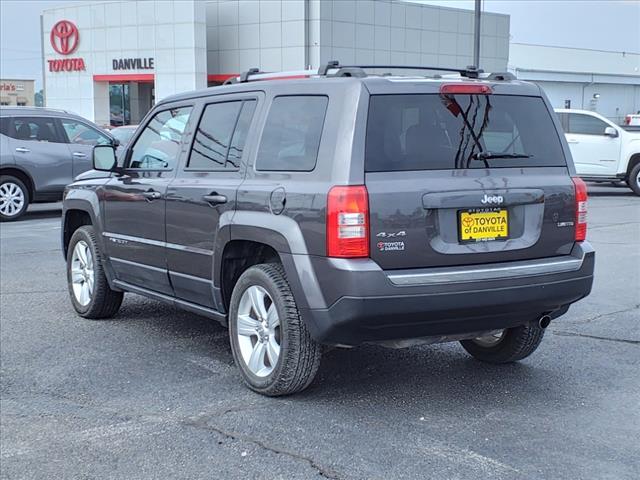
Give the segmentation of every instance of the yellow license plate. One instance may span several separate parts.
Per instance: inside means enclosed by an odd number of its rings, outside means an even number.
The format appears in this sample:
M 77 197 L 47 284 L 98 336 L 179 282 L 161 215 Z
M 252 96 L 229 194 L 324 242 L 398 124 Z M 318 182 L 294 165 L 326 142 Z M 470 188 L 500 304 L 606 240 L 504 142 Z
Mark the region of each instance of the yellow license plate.
M 508 224 L 508 211 L 505 209 L 495 209 L 487 210 L 484 209 L 480 210 L 459 211 L 459 224 L 460 238 L 461 242 L 471 242 L 488 241 L 508 238 L 509 233 Z

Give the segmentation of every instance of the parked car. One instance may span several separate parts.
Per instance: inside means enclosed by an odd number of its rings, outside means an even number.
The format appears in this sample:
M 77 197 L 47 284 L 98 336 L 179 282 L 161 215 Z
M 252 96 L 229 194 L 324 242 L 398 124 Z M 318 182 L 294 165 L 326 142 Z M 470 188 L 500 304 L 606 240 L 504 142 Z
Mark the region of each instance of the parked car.
M 9 221 L 18 219 L 25 213 L 30 203 L 60 201 L 66 185 L 72 182 L 76 176 L 92 168 L 91 159 L 93 145 L 118 145 L 117 140 L 91 122 L 77 115 L 59 110 L 30 107 L 1 107 L 0 112 L 0 221 Z
M 636 114 L 629 114 L 625 116 L 624 123 L 625 126 L 640 127 L 640 112 Z
M 115 127 L 110 130 L 110 134 L 119 141 L 121 147 L 124 147 L 129 141 L 133 135 L 138 126 L 139 125 L 127 125 L 125 126 Z
M 571 109 L 556 109 L 571 151 L 577 173 L 584 180 L 594 182 L 626 182 L 636 195 L 640 195 L 640 132 L 627 131 L 596 112 Z
M 156 104 L 125 149 L 123 166 L 118 164 L 112 147 L 94 147 L 94 167 L 103 174 L 68 185 L 63 206 L 63 251 L 66 259 L 70 299 L 79 316 L 105 319 L 117 313 L 125 292 L 135 292 L 204 315 L 228 325 L 233 357 L 248 387 L 265 395 L 283 395 L 303 390 L 311 383 L 320 363 L 322 344 L 347 347 L 373 342 L 394 348 L 456 340 L 475 358 L 492 363 L 517 362 L 537 350 L 549 322 L 563 315 L 570 305 L 589 294 L 593 281 L 594 251 L 586 240 L 586 186 L 575 174 L 569 149 L 548 100 L 536 85 L 511 79 L 510 74 L 479 75 L 475 69 L 444 77 L 370 76 L 361 68 L 341 68 L 334 63 L 315 72 L 262 75 L 247 71 L 235 84 L 173 96 Z

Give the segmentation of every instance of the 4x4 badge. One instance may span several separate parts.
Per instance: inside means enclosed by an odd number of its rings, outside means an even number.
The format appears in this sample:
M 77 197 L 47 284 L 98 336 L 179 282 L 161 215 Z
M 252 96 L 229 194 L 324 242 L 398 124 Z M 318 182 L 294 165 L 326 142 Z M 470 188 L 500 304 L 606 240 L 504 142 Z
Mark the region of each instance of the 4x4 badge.
M 396 232 L 380 232 L 375 236 L 382 238 L 389 238 L 402 237 L 406 236 L 406 231 L 400 231 Z

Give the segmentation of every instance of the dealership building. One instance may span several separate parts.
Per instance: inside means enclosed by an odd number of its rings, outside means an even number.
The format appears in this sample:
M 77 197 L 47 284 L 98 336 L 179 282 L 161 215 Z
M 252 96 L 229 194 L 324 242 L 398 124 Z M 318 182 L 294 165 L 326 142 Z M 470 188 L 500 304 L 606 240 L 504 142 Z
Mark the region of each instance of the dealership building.
M 512 43 L 510 47 L 509 69 L 520 79 L 535 82 L 543 88 L 555 108 L 569 108 L 595 111 L 621 125 L 626 114 L 640 112 L 640 52 L 612 51 Z M 629 46 L 640 50 L 640 33 L 637 33 L 637 44 Z
M 266 71 L 298 70 L 317 67 L 330 60 L 338 60 L 343 64 L 416 65 L 450 67 L 465 67 L 472 64 L 474 19 L 472 11 L 394 0 L 230 0 L 208 1 L 184 0 L 144 0 L 78 4 L 44 10 L 41 17 L 45 106 L 72 110 L 102 125 L 137 124 L 156 101 L 173 94 L 219 84 L 228 78 L 253 67 Z M 509 54 L 509 15 L 482 13 L 480 65 L 486 71 L 506 71 Z

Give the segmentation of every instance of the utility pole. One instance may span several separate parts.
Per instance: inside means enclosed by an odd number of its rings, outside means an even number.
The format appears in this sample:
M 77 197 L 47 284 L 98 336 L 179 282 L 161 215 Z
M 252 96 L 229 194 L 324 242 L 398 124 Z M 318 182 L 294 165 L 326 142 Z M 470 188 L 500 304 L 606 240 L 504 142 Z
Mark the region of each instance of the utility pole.
M 474 55 L 473 64 L 476 68 L 480 68 L 480 40 L 481 18 L 481 0 L 475 0 L 475 17 L 474 40 Z

